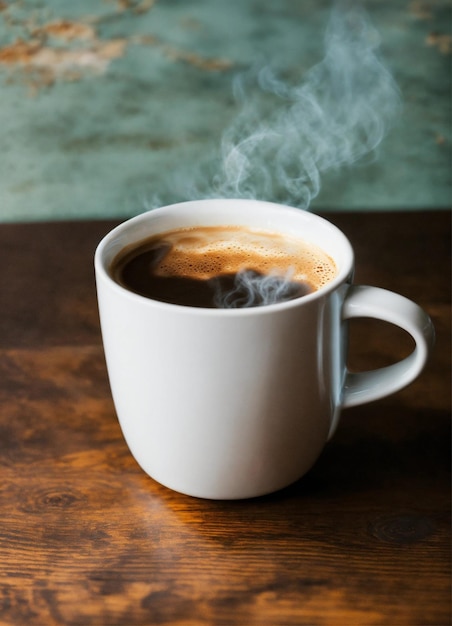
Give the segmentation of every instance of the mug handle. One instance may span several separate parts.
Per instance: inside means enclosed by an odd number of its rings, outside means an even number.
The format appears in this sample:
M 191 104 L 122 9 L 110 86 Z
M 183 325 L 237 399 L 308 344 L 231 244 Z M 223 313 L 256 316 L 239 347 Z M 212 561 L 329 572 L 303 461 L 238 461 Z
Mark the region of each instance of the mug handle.
M 342 320 L 357 318 L 374 318 L 391 323 L 407 331 L 415 341 L 415 348 L 409 356 L 394 364 L 370 371 L 359 373 L 346 372 L 341 407 L 346 408 L 373 401 L 391 394 L 410 384 L 421 372 L 433 347 L 435 335 L 433 324 L 429 316 L 416 304 L 403 296 L 381 288 L 365 286 L 351 286 L 343 304 Z

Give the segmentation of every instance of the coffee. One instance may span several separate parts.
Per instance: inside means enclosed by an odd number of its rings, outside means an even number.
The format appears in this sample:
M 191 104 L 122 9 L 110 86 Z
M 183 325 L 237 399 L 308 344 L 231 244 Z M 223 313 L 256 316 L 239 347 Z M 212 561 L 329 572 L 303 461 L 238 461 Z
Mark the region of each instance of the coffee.
M 111 268 L 111 275 L 119 284 L 133 292 L 152 299 L 179 305 L 208 308 L 244 308 L 277 303 L 300 297 L 317 290 L 330 281 L 336 274 L 336 267 L 333 260 L 321 249 L 291 236 L 265 231 L 256 231 L 236 226 L 208 226 L 184 228 L 167 232 L 154 236 L 124 250 L 114 259 Z

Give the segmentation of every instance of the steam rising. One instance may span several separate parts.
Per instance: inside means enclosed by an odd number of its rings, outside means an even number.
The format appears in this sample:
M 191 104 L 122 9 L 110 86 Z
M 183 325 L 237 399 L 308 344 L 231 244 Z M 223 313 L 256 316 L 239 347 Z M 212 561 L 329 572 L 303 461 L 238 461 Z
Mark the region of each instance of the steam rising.
M 293 276 L 293 272 L 290 267 L 284 276 L 279 276 L 276 274 L 264 275 L 248 270 L 240 272 L 236 275 L 233 289 L 227 291 L 223 291 L 220 284 L 218 283 L 215 295 L 215 305 L 219 308 L 244 308 L 267 305 L 273 304 L 289 300 L 299 295 L 304 295 L 301 290 L 301 284 L 297 289 L 297 284 L 290 282 Z M 307 288 L 305 293 L 310 292 Z
M 320 189 L 321 173 L 352 164 L 366 156 L 374 154 L 399 108 L 399 92 L 394 80 L 379 58 L 378 51 L 380 39 L 362 9 L 342 10 L 336 8 L 332 12 L 325 36 L 325 54 L 323 60 L 309 71 L 299 85 L 289 85 L 269 66 L 237 76 L 233 84 L 236 101 L 241 104 L 241 110 L 223 136 L 217 154 L 209 157 L 206 164 L 196 172 L 186 172 L 187 180 L 180 178 L 169 183 L 168 188 L 179 196 L 170 200 L 183 200 L 210 197 L 256 198 L 280 202 L 307 209 Z M 160 204 L 168 198 L 158 198 Z
M 235 78 L 233 88 L 235 99 L 241 106 L 240 111 L 223 135 L 216 154 L 210 156 L 195 171 L 189 171 L 169 181 L 167 192 L 153 201 L 157 205 L 184 200 L 213 197 L 252 198 L 278 202 L 307 209 L 320 190 L 321 175 L 328 171 L 351 165 L 365 157 L 372 158 L 400 107 L 399 91 L 390 73 L 383 64 L 378 53 L 380 38 L 361 8 L 344 10 L 334 8 L 325 35 L 325 51 L 323 60 L 306 73 L 300 85 L 290 85 L 270 66 L 253 69 Z M 226 293 L 217 292 L 217 305 L 223 308 L 259 306 L 290 298 L 290 276 L 263 276 L 246 271 L 240 273 L 231 291 Z

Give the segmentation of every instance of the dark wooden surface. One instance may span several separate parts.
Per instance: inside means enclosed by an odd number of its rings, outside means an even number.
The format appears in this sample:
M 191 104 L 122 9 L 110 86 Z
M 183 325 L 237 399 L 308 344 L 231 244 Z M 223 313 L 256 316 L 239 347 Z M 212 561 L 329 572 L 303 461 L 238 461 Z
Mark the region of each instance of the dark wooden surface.
M 0 624 L 5 625 L 122 625 L 155 624 L 200 625 L 379 625 L 442 626 L 450 623 L 450 215 L 446 212 L 427 213 L 333 214 L 329 218 L 343 229 L 357 249 L 357 281 L 393 289 L 419 302 L 432 316 L 437 332 L 436 350 L 426 370 L 414 384 L 390 398 L 343 412 L 340 427 L 313 470 L 294 486 L 269 497 L 239 502 L 209 502 L 178 495 L 155 483 L 138 468 L 123 440 L 111 401 L 100 337 L 91 259 L 97 242 L 113 223 L 94 222 L 0 225 L 0 473 Z M 383 323 L 354 321 L 351 336 L 351 364 L 359 368 L 385 364 L 411 350 L 405 334 Z

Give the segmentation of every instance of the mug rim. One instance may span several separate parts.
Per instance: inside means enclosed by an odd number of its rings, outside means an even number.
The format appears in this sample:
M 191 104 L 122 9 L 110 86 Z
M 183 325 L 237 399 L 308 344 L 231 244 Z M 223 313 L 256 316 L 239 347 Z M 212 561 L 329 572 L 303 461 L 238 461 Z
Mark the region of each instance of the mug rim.
M 232 316 L 269 314 L 302 306 L 325 296 L 334 291 L 343 283 L 352 277 L 354 266 L 354 250 L 347 236 L 335 225 L 327 219 L 304 209 L 266 201 L 251 199 L 213 198 L 191 200 L 163 206 L 142 213 L 127 219 L 109 231 L 100 241 L 95 250 L 94 261 L 96 281 L 103 280 L 109 288 L 133 302 L 149 307 L 200 315 L 223 315 Z M 112 278 L 106 266 L 105 253 L 108 245 L 120 235 L 140 223 L 166 214 L 170 211 L 184 210 L 190 205 L 196 206 L 212 204 L 227 206 L 239 203 L 264 207 L 268 210 L 296 214 L 303 214 L 303 219 L 316 222 L 331 232 L 339 240 L 349 258 L 339 270 L 336 276 L 326 284 L 313 292 L 288 301 L 246 308 L 217 308 L 197 307 L 164 302 L 141 295 L 129 290 L 118 283 Z M 320 247 L 337 262 L 334 254 L 320 244 L 316 244 Z M 297 236 L 282 229 L 273 228 L 275 232 Z M 231 225 L 235 223 L 232 219 L 230 223 L 226 219 L 217 225 Z M 171 230 L 185 227 L 175 225 L 165 230 Z M 272 230 L 272 228 L 260 226 L 261 230 Z M 198 226 L 206 226 L 201 221 Z M 134 243 L 138 243 L 141 239 L 137 238 Z M 163 229 L 155 233 L 166 231 Z M 240 225 L 246 226 L 246 222 Z

